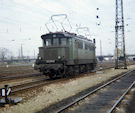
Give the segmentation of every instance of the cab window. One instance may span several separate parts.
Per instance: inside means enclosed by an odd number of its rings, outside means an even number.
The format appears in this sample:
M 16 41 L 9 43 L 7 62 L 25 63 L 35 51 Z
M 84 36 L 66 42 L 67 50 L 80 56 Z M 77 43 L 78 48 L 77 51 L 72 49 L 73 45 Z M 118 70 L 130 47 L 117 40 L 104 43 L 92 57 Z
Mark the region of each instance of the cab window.
M 59 39 L 58 38 L 54 38 L 53 41 L 53 46 L 58 46 L 59 44 Z
M 47 46 L 51 46 L 51 39 L 46 39 L 45 42 L 46 47 Z

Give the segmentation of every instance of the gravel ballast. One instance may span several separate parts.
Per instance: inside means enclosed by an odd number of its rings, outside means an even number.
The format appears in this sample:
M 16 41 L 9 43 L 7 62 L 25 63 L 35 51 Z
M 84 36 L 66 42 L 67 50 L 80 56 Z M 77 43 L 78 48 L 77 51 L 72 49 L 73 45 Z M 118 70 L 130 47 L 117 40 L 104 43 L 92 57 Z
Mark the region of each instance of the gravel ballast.
M 68 79 L 68 80 L 64 82 L 60 82 L 56 84 L 56 83 L 41 87 L 40 90 L 34 91 L 37 89 L 33 89 L 28 95 L 27 93 L 25 94 L 26 96 L 30 95 L 34 95 L 26 101 L 13 106 L 8 106 L 1 108 L 0 109 L 0 113 L 34 113 L 43 109 L 46 107 L 47 107 L 52 104 L 60 101 L 71 96 L 73 96 L 82 91 L 88 88 L 96 85 L 100 83 L 108 80 L 112 77 L 116 76 L 116 75 L 130 70 L 135 69 L 135 65 L 131 65 L 133 66 L 128 66 L 128 68 L 127 70 L 121 69 L 116 70 L 112 69 L 107 69 L 101 72 L 104 72 L 102 73 L 97 73 L 83 74 L 85 75 L 80 77 L 74 78 Z

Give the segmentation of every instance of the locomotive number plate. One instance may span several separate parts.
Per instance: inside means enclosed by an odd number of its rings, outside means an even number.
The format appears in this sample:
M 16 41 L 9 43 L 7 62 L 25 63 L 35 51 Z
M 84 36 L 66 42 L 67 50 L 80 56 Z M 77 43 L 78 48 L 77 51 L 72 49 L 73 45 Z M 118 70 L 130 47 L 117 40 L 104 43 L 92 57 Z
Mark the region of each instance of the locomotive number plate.
M 46 60 L 47 63 L 54 63 L 56 61 L 54 60 Z

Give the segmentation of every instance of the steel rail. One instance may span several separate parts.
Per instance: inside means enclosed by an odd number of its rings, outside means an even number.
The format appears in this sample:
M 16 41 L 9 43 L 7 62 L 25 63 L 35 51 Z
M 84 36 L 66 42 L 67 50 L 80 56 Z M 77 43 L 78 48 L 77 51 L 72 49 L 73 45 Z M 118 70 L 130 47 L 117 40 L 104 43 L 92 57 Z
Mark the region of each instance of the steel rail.
M 36 87 L 47 84 L 53 83 L 59 80 L 55 80 L 47 82 L 41 82 L 42 81 L 49 80 L 47 79 L 41 79 L 39 80 L 34 81 L 30 82 L 27 82 L 22 84 L 16 85 L 11 86 L 10 88 L 14 90 L 11 91 L 11 93 L 15 93 L 23 90 L 27 90 L 27 89 Z M 97 90 L 95 90 L 92 92 L 90 93 L 95 93 L 93 92 L 99 90 L 101 88 L 106 86 L 104 85 L 98 88 L 97 89 Z M 129 72 L 128 72 L 123 75 L 124 76 L 129 73 L 133 71 L 133 70 Z M 21 88 L 16 88 L 15 90 L 15 87 L 19 87 Z M 40 82 L 40 83 L 37 84 L 36 82 Z M 116 78 L 118 79 L 121 77 Z M 33 84 L 34 85 L 31 85 L 29 84 Z M 108 84 L 110 84 L 109 82 Z M 106 69 L 106 68 L 105 67 L 105 69 Z M 107 69 L 108 69 L 108 68 L 107 67 Z M 103 70 L 103 69 L 102 68 L 102 70 Z M 112 82 L 113 82 L 113 81 L 112 80 Z M 36 84 L 34 84 L 34 83 L 35 83 Z M 25 87 L 25 85 L 26 85 L 26 86 Z M 27 87 L 27 85 L 28 85 L 28 86 Z M 85 97 L 84 96 L 84 98 L 85 98 Z
M 1 72 L 2 74 L 15 72 L 26 71 L 30 71 L 34 69 L 32 68 L 28 68 L 30 69 L 21 69 L 13 70 L 9 70 L 5 69 L 7 70 L 2 70 Z
M 31 86 L 27 86 L 20 88 L 18 88 L 12 91 L 11 92 L 11 93 L 15 93 L 20 91 L 25 90 L 36 87 L 46 84 L 51 83 L 49 82 L 39 82 L 41 83 L 30 85 Z M 41 79 L 41 81 L 42 81 L 42 80 Z M 24 83 L 24 85 L 25 85 L 25 84 Z M 12 89 L 12 88 L 11 87 L 11 89 Z
M 129 71 L 125 73 L 118 77 L 117 77 L 114 79 L 101 86 L 100 86 L 92 91 L 88 93 L 83 96 L 78 98 L 72 102 L 66 105 L 55 112 L 55 113 L 59 113 L 65 110 L 73 105 L 87 97 L 92 94 L 105 87 L 109 85 L 119 79 L 134 71 L 135 70 L 130 70 L 132 71 Z
M 32 84 L 36 83 L 34 84 L 38 83 L 41 84 L 41 82 L 46 80 L 48 79 L 38 79 L 40 80 L 36 80 L 31 82 L 26 82 L 21 84 L 10 86 L 8 87 L 12 89 L 11 93 L 16 92 L 22 89 L 22 90 L 25 89 L 24 87 L 28 88 L 29 85 L 30 89 L 33 85 L 30 84 Z M 3 89 L 2 87 L 0 90 Z M 30 86 L 31 86 L 31 87 L 30 88 Z M 18 89 L 18 87 L 19 87 L 19 88 Z
M 49 80 L 49 79 L 42 79 L 38 81 L 35 81 L 36 84 L 30 85 L 29 86 L 24 86 L 24 87 L 18 88 L 11 91 L 11 93 L 15 93 L 23 90 L 27 90 L 27 89 L 34 88 L 34 87 L 38 87 L 42 85 L 48 85 L 48 84 L 55 83 L 55 82 L 59 82 L 60 80 L 66 80 L 66 79 L 56 79 L 56 80 L 51 80 L 51 81 L 44 82 L 45 80 Z M 18 87 L 18 86 L 13 86 L 13 87 Z M 40 83 L 36 83 L 36 82 L 40 82 Z M 24 84 L 24 85 L 27 85 L 27 84 Z M 42 81 L 41 83 L 40 81 Z M 12 87 L 10 87 L 12 89 Z M 30 84 L 30 83 L 27 83 Z M 34 83 L 34 82 L 33 82 Z M 23 85 L 23 84 L 22 85 Z M 19 86 L 20 87 L 20 86 Z
M 0 82 L 5 81 L 17 79 L 26 78 L 38 76 L 41 76 L 43 74 L 39 72 L 36 73 L 26 74 L 15 75 L 9 76 L 3 75 L 5 76 L 0 76 Z M 105 69 L 114 68 L 111 66 L 107 67 L 103 67 L 101 70 L 100 68 L 93 71 L 93 72 L 100 71 Z
M 20 91 L 32 88 L 37 87 L 42 85 L 51 83 L 57 81 L 55 80 L 47 82 L 41 82 L 49 79 L 38 79 L 40 80 L 31 81 L 33 82 L 28 82 L 16 85 L 10 86 L 11 90 L 12 89 L 11 93 L 15 93 Z M 12 78 L 9 80 L 15 79 L 16 76 L 10 76 L 12 77 L 10 77 L 7 79 Z M 27 76 L 26 77 L 28 76 L 26 75 L 22 75 L 24 76 L 17 76 L 19 78 Z M 107 67 L 100 70 L 111 68 L 113 67 Z M 31 75 L 30 75 L 29 77 L 36 77 Z M 39 74 L 37 73 L 33 75 L 37 75 Z M 40 73 L 39 73 L 40 76 L 42 74 Z M 96 69 L 95 72 L 97 71 Z M 31 85 L 32 83 L 33 85 Z M 7 77 L 6 76 L 6 78 L 7 78 Z M 39 82 L 40 82 L 40 83 L 39 84 Z M 36 84 L 34 84 L 34 83 L 35 83 Z M 18 87 L 19 87 L 19 88 L 18 89 Z M 1 87 L 1 89 L 2 89 L 2 88 Z
M 4 81 L 17 79 L 24 78 L 33 77 L 43 75 L 41 73 L 37 72 L 38 73 L 33 73 L 29 74 L 31 73 L 27 74 L 22 74 L 18 75 L 6 76 L 0 76 L 0 82 Z
M 113 106 L 108 113 L 113 113 L 113 112 L 115 109 L 120 103 L 124 98 L 126 95 L 132 88 L 135 84 L 135 81 L 134 81 L 123 94 L 116 102 Z
M 14 89 L 10 92 L 13 93 L 17 92 L 23 90 L 24 90 L 35 87 L 49 83 L 51 83 L 57 80 L 52 80 L 54 81 L 50 82 L 45 83 L 47 82 L 43 83 L 38 83 L 37 85 L 37 82 L 41 82 L 46 80 L 48 79 L 39 79 L 41 80 L 37 80 L 30 82 L 28 82 L 16 85 L 10 86 L 11 89 Z M 34 74 L 32 74 L 28 76 L 26 73 L 26 75 L 18 76 L 9 76 L 9 78 L 4 76 L 5 77 L 0 77 L 4 79 L 5 79 L 10 80 L 22 78 L 27 77 L 25 78 L 31 77 L 35 77 L 36 75 L 39 76 L 41 75 L 41 73 L 37 73 L 33 75 Z M 101 70 L 111 68 L 113 67 L 111 67 L 106 67 L 108 68 L 104 68 Z M 15 87 L 19 87 L 21 88 L 16 88 L 15 90 Z M 95 72 L 97 71 L 96 69 Z M 0 80 L 1 82 L 2 79 Z M 3 82 L 4 81 L 6 80 L 3 80 Z M 32 84 L 34 85 L 29 85 Z

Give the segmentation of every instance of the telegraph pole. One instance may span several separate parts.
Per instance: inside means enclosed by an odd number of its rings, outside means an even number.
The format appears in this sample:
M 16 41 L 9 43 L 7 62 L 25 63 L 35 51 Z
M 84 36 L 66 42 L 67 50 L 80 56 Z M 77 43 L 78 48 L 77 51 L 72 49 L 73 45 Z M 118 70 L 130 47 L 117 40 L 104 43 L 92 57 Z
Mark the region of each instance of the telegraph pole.
M 115 24 L 115 69 L 118 69 L 119 67 L 119 62 L 120 64 L 119 60 L 122 60 L 123 66 L 124 64 L 124 69 L 127 69 L 126 59 L 125 46 L 125 35 L 124 31 L 125 33 L 124 28 L 124 21 L 123 6 L 123 0 L 116 0 L 116 9 Z
M 102 58 L 102 43 L 100 39 L 100 55 Z
M 21 43 L 21 57 L 23 60 L 23 47 Z

